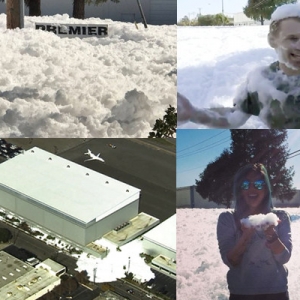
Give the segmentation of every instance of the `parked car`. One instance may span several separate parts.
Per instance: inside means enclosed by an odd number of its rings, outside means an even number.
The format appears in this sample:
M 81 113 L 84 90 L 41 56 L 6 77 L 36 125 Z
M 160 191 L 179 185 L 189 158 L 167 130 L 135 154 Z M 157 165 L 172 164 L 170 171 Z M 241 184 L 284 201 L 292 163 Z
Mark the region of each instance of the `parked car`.
M 113 149 L 115 149 L 117 147 L 113 144 L 109 144 L 107 145 Z

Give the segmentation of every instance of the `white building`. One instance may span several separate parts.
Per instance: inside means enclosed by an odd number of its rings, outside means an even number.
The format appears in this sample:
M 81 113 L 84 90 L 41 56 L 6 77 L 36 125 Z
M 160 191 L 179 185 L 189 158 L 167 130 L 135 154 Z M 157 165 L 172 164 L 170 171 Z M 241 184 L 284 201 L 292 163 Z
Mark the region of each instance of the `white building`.
M 156 256 L 161 254 L 171 259 L 176 259 L 176 214 L 160 224 L 143 235 L 143 247 L 146 253 L 152 256 Z
M 36 224 L 78 244 L 85 245 L 101 237 L 109 231 L 123 224 L 138 214 L 140 190 L 134 187 L 99 173 L 38 148 L 35 147 L 1 164 L 0 165 L 0 206 L 9 211 L 25 219 L 30 224 Z
M 234 21 L 234 25 L 237 26 L 242 26 L 257 25 L 261 25 L 261 23 L 252 19 L 247 17 L 243 12 L 241 12 L 233 14 Z M 269 20 L 265 20 L 264 23 L 264 25 L 266 25 L 270 24 L 270 22 Z

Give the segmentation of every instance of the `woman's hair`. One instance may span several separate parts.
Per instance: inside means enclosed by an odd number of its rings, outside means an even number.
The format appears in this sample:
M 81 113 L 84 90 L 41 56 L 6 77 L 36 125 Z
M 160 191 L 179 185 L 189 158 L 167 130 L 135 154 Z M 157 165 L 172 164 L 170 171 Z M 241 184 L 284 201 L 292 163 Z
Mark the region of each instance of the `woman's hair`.
M 234 189 L 235 207 L 235 211 L 239 218 L 246 217 L 248 212 L 248 207 L 245 201 L 243 201 L 241 191 L 241 185 L 244 180 L 249 173 L 255 173 L 259 174 L 266 183 L 265 187 L 267 191 L 265 197 L 262 202 L 261 213 L 265 213 L 269 212 L 273 208 L 271 196 L 271 190 L 269 177 L 266 169 L 263 164 L 259 163 L 255 163 L 253 164 L 249 164 L 239 169 L 234 178 Z

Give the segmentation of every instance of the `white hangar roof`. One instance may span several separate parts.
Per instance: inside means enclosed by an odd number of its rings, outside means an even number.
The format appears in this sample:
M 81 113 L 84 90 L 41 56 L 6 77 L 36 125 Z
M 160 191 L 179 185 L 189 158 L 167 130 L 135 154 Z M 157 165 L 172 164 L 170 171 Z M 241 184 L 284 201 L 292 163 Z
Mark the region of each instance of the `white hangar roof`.
M 175 252 L 176 252 L 176 214 L 175 214 L 169 218 L 151 230 L 146 233 L 143 237 L 148 240 L 165 248 L 167 248 Z
M 0 165 L 0 184 L 27 196 L 44 205 L 78 220 L 79 222 L 87 223 L 94 220 L 97 221 L 124 207 L 137 200 L 139 196 L 140 189 L 134 187 L 72 162 L 36 147 L 34 147 Z

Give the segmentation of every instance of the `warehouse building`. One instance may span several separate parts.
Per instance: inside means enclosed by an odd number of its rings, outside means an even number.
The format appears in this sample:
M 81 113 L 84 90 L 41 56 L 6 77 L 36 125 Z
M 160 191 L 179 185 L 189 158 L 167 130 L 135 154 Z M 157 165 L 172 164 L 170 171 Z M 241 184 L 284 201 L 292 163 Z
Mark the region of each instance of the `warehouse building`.
M 38 267 L 34 268 L 18 259 L 2 251 L 0 253 L 0 271 L 1 275 L 0 280 L 0 299 L 35 300 L 52 290 L 56 286 L 60 284 L 61 280 L 54 272 L 51 272 L 54 265 L 58 269 L 62 270 L 61 274 L 65 273 L 65 267 L 62 266 L 54 262 L 49 259 L 40 264 Z
M 138 214 L 140 193 L 139 189 L 94 171 L 38 148 L 35 147 L 5 162 L 0 165 L 0 206 L 23 218 L 31 224 L 36 224 L 78 244 L 84 246 L 101 237 L 106 233 L 123 224 Z
M 176 274 L 176 214 L 175 214 L 151 230 L 146 233 L 143 237 L 143 247 L 146 253 L 154 257 L 152 260 L 152 266 L 158 270 L 168 275 L 175 276 Z
M 152 266 L 157 266 L 160 270 L 164 270 L 171 274 L 176 274 L 176 214 L 175 214 L 160 224 L 143 235 L 143 247 L 146 253 L 154 257 L 152 261 Z
M 172 259 L 176 259 L 176 214 L 175 214 L 154 228 L 143 235 L 143 247 L 147 253 L 153 256 L 156 256 L 160 254 L 164 255 Z

